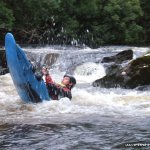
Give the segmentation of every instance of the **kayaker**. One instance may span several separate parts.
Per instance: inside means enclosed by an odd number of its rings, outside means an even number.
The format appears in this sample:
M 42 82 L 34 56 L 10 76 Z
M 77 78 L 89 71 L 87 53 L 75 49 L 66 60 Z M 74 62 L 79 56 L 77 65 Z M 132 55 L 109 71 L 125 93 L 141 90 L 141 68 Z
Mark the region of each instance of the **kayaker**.
M 63 79 L 62 79 L 61 83 L 58 83 L 60 84 L 54 82 L 52 79 L 46 66 L 43 66 L 42 68 L 42 72 L 44 76 L 48 90 L 50 97 L 54 100 L 58 100 L 64 97 L 69 97 L 67 98 L 72 99 L 71 89 L 75 86 L 76 82 L 76 80 L 73 76 L 68 74 L 64 75 Z

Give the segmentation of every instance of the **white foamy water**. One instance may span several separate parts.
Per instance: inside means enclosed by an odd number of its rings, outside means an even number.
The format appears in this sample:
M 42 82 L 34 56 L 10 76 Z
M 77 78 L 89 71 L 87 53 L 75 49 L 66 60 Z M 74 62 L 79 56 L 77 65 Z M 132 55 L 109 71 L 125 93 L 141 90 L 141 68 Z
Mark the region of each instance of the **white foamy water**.
M 76 67 L 75 71 L 74 71 L 76 79 L 78 80 L 78 83 L 91 83 L 96 79 L 102 78 L 106 74 L 105 71 L 104 66 L 103 68 L 102 64 L 98 63 L 98 64 L 92 62 L 88 62 L 78 66 L 79 67 Z
M 64 98 L 59 101 L 46 101 L 42 103 L 36 104 L 26 104 L 22 102 L 16 91 L 11 78 L 10 74 L 0 76 L 0 117 L 1 122 L 5 122 L 10 123 L 8 122 L 19 123 L 21 122 L 26 123 L 45 122 L 45 121 L 49 122 L 58 121 L 56 122 L 66 121 L 89 115 L 97 114 L 101 116 L 105 115 L 114 116 L 119 116 L 126 115 L 131 117 L 147 115 L 150 115 L 150 93 L 147 91 L 142 91 L 122 89 L 118 89 L 112 88 L 114 89 L 96 88 L 92 87 L 91 83 L 95 80 L 104 76 L 105 74 L 105 70 L 102 64 L 93 62 L 85 62 L 82 64 L 78 65 L 75 69 L 74 73 L 77 80 L 77 85 L 72 91 L 73 98 L 71 102 L 68 98 Z M 50 71 L 52 78 L 56 81 L 60 83 L 62 76 L 66 73 L 62 71 L 57 68 L 51 68 Z M 80 53 L 78 52 L 84 53 L 84 51 L 78 50 L 74 52 Z M 55 65 L 59 65 L 62 63 L 57 61 Z M 62 119 L 58 119 L 61 115 Z M 145 53 L 147 49 L 143 50 Z M 89 48 L 86 52 L 90 51 Z M 98 49 L 94 51 L 100 51 Z M 46 49 L 48 52 L 48 48 L 46 48 Z

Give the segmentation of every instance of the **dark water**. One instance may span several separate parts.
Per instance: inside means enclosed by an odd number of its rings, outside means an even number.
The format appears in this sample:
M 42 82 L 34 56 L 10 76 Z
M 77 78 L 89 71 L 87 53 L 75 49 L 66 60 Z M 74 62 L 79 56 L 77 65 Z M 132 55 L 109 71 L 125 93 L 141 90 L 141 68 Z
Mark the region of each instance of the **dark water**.
M 150 131 L 149 124 L 150 126 L 150 121 L 149 117 L 141 118 L 126 118 L 128 117 L 123 115 L 124 119 L 120 118 L 112 118 L 113 116 L 103 116 L 92 115 L 88 121 L 88 119 L 84 122 L 76 122 L 61 124 L 37 124 L 33 125 L 23 124 L 18 124 L 12 125 L 8 124 L 4 124 L 0 126 L 0 141 L 1 149 L 6 150 L 11 149 L 9 150 L 32 149 L 43 149 L 47 150 L 51 149 L 68 150 L 81 150 L 85 149 L 89 150 L 118 149 L 149 149 L 149 146 L 140 146 L 137 144 L 150 144 Z M 128 146 L 129 143 L 133 146 Z
M 90 85 L 92 81 L 103 76 L 105 71 L 101 63 L 97 63 L 103 58 L 101 57 L 111 55 L 119 51 L 129 48 L 106 47 L 93 50 L 89 49 L 79 50 L 54 50 L 48 47 L 44 49 L 29 49 L 29 51 L 39 52 L 44 51 L 44 53 L 52 52 L 56 52 L 60 54 L 60 56 L 50 70 L 52 77 L 57 81 L 62 77 L 66 70 L 74 70 L 75 76 L 77 79 L 77 86 L 72 90 L 73 98 L 71 102 L 67 99 L 62 99 L 59 101 L 44 102 L 40 104 L 24 104 L 19 97 L 16 91 L 10 76 L 9 74 L 0 77 L 0 150 L 125 150 L 150 149 L 150 92 L 148 91 L 127 90 L 123 89 L 113 89 L 95 88 Z M 135 55 L 139 56 L 147 51 L 143 48 L 134 48 Z M 38 60 L 38 54 L 36 59 Z

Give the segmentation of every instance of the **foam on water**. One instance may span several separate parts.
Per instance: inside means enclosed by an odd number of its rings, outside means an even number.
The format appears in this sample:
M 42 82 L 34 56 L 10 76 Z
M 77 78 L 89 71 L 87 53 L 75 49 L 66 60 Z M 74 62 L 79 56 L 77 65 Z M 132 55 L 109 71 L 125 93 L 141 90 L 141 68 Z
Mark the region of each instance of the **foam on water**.
M 111 89 L 94 88 L 92 87 L 83 88 L 77 87 L 73 89 L 72 94 L 73 92 L 73 98 L 71 102 L 68 98 L 64 98 L 59 101 L 46 101 L 42 103 L 36 104 L 24 104 L 21 100 L 17 93 L 10 77 L 10 75 L 0 76 L 1 83 L 3 84 L 0 89 L 0 109 L 1 121 L 6 122 L 14 122 L 18 121 L 29 122 L 35 120 L 35 122 L 44 120 L 48 117 L 57 119 L 56 118 L 63 114 L 64 118 L 67 114 L 68 115 L 73 117 L 74 115 L 79 116 L 94 114 L 105 115 L 128 115 L 132 116 L 141 115 L 150 115 L 150 111 L 149 92 L 140 92 L 135 90 Z
M 75 69 L 75 76 L 78 81 L 78 83 L 90 83 L 94 81 L 96 79 L 103 78 L 101 77 L 105 76 L 105 71 L 104 67 L 100 64 L 98 64 L 91 62 L 87 62 L 89 63 L 85 63 L 79 66 Z
M 78 116 L 91 115 L 91 114 L 106 115 L 114 115 L 112 116 L 123 115 L 135 116 L 150 115 L 150 95 L 148 91 L 142 91 L 122 89 L 118 89 L 112 88 L 114 89 L 96 88 L 92 87 L 91 83 L 95 80 L 104 76 L 105 74 L 105 70 L 102 64 L 97 64 L 92 62 L 88 62 L 78 66 L 75 70 L 75 76 L 77 80 L 77 85 L 72 91 L 73 98 L 71 102 L 68 98 L 64 98 L 59 101 L 44 101 L 43 103 L 35 104 L 26 104 L 22 102 L 16 91 L 11 78 L 9 74 L 1 76 L 0 77 L 0 117 L 2 122 L 15 122 L 13 123 L 20 122 L 25 123 L 42 122 L 55 120 L 59 121 L 58 117 L 62 116 L 61 120 L 67 118 L 66 116 L 70 116 L 69 119 L 72 119 Z M 61 71 L 56 68 L 50 70 L 51 76 L 56 82 L 60 82 L 62 77 L 66 73 Z

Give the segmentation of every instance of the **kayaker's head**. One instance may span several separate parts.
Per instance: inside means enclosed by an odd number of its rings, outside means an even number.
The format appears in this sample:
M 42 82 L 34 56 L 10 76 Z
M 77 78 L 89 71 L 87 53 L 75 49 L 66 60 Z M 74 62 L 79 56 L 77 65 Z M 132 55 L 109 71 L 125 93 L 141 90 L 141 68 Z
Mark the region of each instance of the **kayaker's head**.
M 75 86 L 76 82 L 76 79 L 71 75 L 67 74 L 65 75 L 64 76 L 62 82 L 62 84 L 66 85 L 69 89 L 71 89 Z

